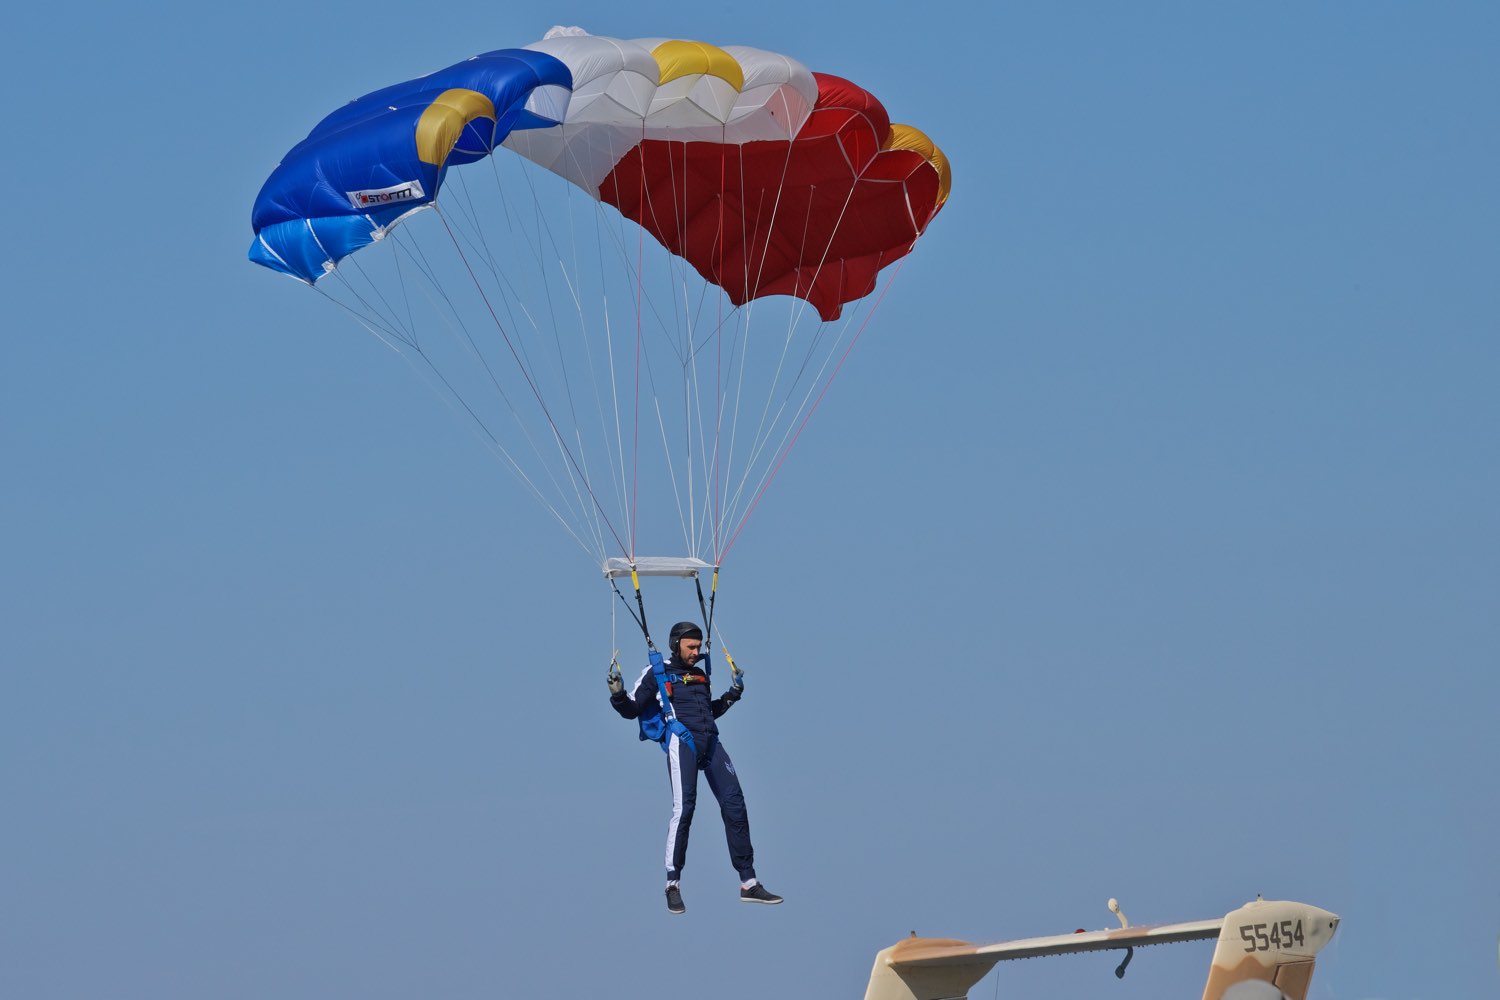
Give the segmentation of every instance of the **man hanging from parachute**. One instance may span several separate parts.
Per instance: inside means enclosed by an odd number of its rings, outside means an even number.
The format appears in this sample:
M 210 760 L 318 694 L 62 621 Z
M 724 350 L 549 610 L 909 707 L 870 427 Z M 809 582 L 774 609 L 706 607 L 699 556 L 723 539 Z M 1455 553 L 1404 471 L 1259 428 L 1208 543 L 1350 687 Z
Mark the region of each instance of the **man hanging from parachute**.
M 740 879 L 740 899 L 749 903 L 778 904 L 784 900 L 764 887 L 756 876 L 746 805 L 735 767 L 720 740 L 716 720 L 740 700 L 744 693 L 743 674 L 727 657 L 734 679 L 718 698 L 711 698 L 711 669 L 704 633 L 693 621 L 674 624 L 669 637 L 669 658 L 651 649 L 648 663 L 627 695 L 616 663 L 612 663 L 608 678 L 611 705 L 623 718 L 639 720 L 641 739 L 658 742 L 666 753 L 673 804 L 666 842 L 666 901 L 670 913 L 685 913 L 679 881 L 686 859 L 689 835 L 696 805 L 698 776 L 701 771 L 720 806 L 731 861 Z
M 764 887 L 757 877 L 744 796 L 735 767 L 721 742 L 716 720 L 740 700 L 744 692 L 743 673 L 725 648 L 724 655 L 731 672 L 731 684 L 717 699 L 712 696 L 710 650 L 719 576 L 715 569 L 707 602 L 698 572 L 710 568 L 694 559 L 650 558 L 631 564 L 619 559 L 607 560 L 604 569 L 613 590 L 640 628 L 647 647 L 648 663 L 627 694 L 616 660 L 612 660 L 607 677 L 611 706 L 624 718 L 638 721 L 640 740 L 658 743 L 666 754 L 672 802 L 665 852 L 667 908 L 676 915 L 686 911 L 679 884 L 696 804 L 699 773 L 703 775 L 720 806 L 731 862 L 740 879 L 741 901 L 777 905 L 784 900 Z M 640 580 L 642 575 L 691 577 L 708 634 L 694 622 L 682 621 L 672 626 L 665 657 L 656 647 L 648 627 Z M 633 610 L 614 580 L 628 575 L 634 587 L 636 606 Z
M 714 721 L 743 695 L 742 677 L 724 650 L 733 680 L 716 699 L 711 692 L 712 603 L 703 609 L 703 627 L 679 622 L 663 656 L 646 629 L 638 575 L 692 576 L 719 569 L 878 305 L 877 277 L 908 254 L 947 200 L 952 178 L 947 158 L 925 134 L 891 121 L 883 105 L 864 88 L 771 51 L 670 38 L 616 39 L 557 27 L 523 48 L 496 50 L 367 94 L 330 113 L 281 159 L 254 203 L 250 260 L 314 287 L 407 361 L 459 413 L 473 420 L 482 438 L 612 581 L 632 577 L 650 662 L 628 693 L 616 667 L 610 671 L 611 705 L 666 751 L 674 796 L 666 859 L 669 909 L 681 913 L 680 877 L 701 772 L 719 801 L 743 900 L 780 903 L 756 878 L 742 791 Z M 656 516 L 676 509 L 688 558 L 637 556 L 638 509 Z M 661 449 L 651 453 L 641 439 L 642 415 L 657 422 Z M 484 170 L 451 170 L 484 161 L 495 183 L 486 191 Z M 592 220 L 596 247 L 579 250 Z M 537 184 L 530 167 L 566 192 Z

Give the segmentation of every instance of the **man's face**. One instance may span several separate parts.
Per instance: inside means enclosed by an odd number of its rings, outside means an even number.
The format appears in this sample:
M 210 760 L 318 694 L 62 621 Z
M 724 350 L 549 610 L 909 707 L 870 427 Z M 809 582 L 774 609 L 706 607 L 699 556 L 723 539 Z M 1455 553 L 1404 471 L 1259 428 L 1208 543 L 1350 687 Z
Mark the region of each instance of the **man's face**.
M 692 666 L 700 657 L 702 640 L 697 638 L 684 638 L 679 641 L 679 662 L 685 666 Z

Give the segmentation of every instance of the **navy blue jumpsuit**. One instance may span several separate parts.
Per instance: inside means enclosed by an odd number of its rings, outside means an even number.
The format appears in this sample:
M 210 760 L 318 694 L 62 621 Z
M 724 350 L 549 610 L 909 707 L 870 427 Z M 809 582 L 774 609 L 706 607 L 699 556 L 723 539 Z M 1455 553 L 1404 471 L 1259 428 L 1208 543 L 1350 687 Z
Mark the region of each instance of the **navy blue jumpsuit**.
M 727 694 L 711 699 L 709 678 L 697 664 L 682 670 L 670 658 L 665 662 L 668 674 L 681 674 L 681 680 L 671 684 L 671 705 L 676 717 L 692 734 L 692 748 L 673 733 L 668 737 L 666 752 L 673 803 L 666 844 L 665 859 L 668 881 L 676 883 L 685 864 L 689 834 L 696 803 L 698 775 L 701 770 L 719 804 L 731 860 L 743 884 L 755 878 L 753 851 L 743 793 L 732 762 L 720 742 L 715 720 L 737 700 Z M 633 719 L 662 710 L 656 677 L 648 665 L 629 694 L 623 691 L 611 695 L 611 705 L 625 719 Z

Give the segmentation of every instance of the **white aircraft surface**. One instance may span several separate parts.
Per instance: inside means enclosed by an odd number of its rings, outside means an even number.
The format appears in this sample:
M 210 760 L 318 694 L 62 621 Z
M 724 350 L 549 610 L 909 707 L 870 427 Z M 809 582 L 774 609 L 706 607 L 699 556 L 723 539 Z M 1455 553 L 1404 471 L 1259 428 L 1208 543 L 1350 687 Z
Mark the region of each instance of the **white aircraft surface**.
M 1107 950 L 1124 950 L 1126 954 L 1115 974 L 1122 977 L 1136 947 L 1217 939 L 1202 1000 L 1306 1000 L 1316 956 L 1336 932 L 1340 917 L 1330 912 L 1301 902 L 1256 900 L 1216 919 L 1133 928 L 1112 898 L 1108 904 L 1123 926 L 1114 929 L 1041 937 L 980 946 L 957 940 L 913 937 L 878 952 L 864 1000 L 961 1000 L 1000 961 Z

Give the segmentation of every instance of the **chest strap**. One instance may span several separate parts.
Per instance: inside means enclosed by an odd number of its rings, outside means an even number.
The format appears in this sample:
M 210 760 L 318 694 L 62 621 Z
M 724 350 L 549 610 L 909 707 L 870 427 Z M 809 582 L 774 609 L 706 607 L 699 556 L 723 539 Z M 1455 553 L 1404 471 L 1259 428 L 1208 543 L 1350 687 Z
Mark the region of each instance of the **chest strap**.
M 669 736 L 676 735 L 695 755 L 697 751 L 690 730 L 676 718 L 671 699 L 671 686 L 674 680 L 688 683 L 688 678 L 682 674 L 667 671 L 663 656 L 656 649 L 650 649 L 648 656 L 658 689 L 658 702 L 661 708 L 660 719 L 661 725 L 660 734 L 655 737 L 664 752 L 668 751 Z M 641 739 L 647 738 L 647 727 L 643 721 Z

